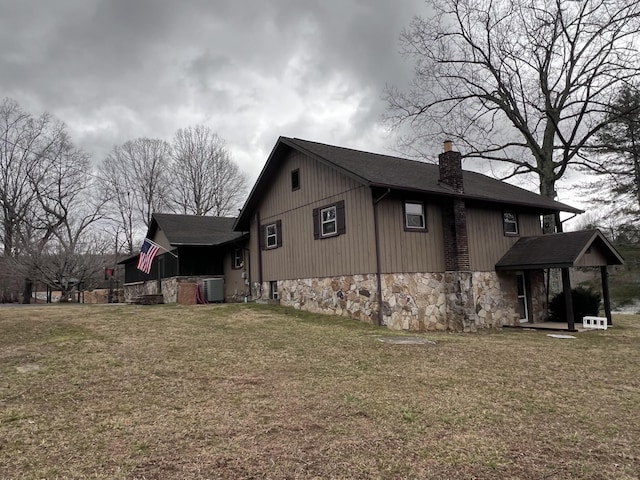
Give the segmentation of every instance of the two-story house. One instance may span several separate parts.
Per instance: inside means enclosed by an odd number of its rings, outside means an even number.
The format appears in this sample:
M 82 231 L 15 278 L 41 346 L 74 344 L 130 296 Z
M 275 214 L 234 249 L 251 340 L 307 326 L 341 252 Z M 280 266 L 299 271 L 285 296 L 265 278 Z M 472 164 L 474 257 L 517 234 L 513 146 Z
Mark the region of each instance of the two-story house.
M 542 235 L 541 215 L 568 212 L 581 213 L 578 209 L 481 174 L 462 170 L 460 154 L 447 142 L 437 165 L 281 136 L 275 145 L 234 226 L 236 231 L 249 231 L 250 268 L 253 298 L 279 299 L 281 304 L 312 311 L 343 315 L 396 329 L 469 331 L 481 328 L 541 321 L 546 317 L 547 299 L 543 269 L 553 265 L 542 263 L 520 269 L 514 262 L 496 270 L 496 265 L 518 240 Z M 609 249 L 599 234 L 596 249 Z

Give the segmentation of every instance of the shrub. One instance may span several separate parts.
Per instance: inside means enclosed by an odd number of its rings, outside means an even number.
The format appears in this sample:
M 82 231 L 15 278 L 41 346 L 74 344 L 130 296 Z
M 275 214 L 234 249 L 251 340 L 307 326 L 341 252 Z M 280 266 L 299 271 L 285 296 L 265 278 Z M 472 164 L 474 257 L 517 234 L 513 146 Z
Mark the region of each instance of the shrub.
M 584 287 L 578 287 L 572 290 L 572 295 L 574 318 L 574 322 L 582 322 L 583 317 L 589 315 L 597 315 L 599 309 L 601 298 L 601 294 Z M 553 297 L 549 305 L 550 320 L 555 321 L 566 321 L 566 305 L 564 293 L 562 292 Z

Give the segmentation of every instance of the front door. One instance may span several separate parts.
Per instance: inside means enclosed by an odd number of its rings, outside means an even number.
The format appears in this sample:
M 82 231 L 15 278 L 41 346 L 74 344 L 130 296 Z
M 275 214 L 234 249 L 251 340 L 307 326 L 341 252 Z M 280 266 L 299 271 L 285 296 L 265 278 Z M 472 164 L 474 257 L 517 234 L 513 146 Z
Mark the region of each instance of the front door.
M 518 308 L 520 320 L 520 323 L 524 323 L 528 322 L 528 310 L 527 293 L 525 275 L 522 273 L 517 273 L 517 290 Z

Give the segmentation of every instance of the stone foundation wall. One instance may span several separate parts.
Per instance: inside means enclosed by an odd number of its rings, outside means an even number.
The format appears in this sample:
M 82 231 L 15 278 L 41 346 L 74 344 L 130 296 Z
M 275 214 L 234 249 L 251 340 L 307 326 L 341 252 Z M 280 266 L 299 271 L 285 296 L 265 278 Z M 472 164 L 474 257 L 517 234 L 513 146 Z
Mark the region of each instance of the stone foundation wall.
M 542 322 L 547 320 L 548 316 L 548 310 L 545 275 L 544 270 L 537 270 L 529 272 L 529 285 L 531 300 L 531 304 L 530 321 L 534 322 Z
M 278 281 L 278 290 L 280 302 L 283 305 L 318 313 L 325 313 L 344 316 L 376 324 L 378 307 L 376 299 L 377 285 L 376 274 L 364 275 L 342 276 L 341 277 L 286 280 Z M 266 282 L 267 292 L 270 285 Z
M 390 329 L 424 331 L 443 330 L 465 332 L 471 332 L 486 328 L 499 328 L 505 325 L 516 325 L 520 322 L 517 307 L 517 286 L 515 273 L 505 272 L 443 272 L 439 273 L 411 273 L 385 274 L 381 277 L 383 324 Z M 345 316 L 377 324 L 378 309 L 376 274 L 318 278 L 277 281 L 280 304 L 314 312 Z M 542 321 L 546 316 L 546 298 L 543 272 L 533 272 L 530 276 L 532 315 L 532 321 Z M 254 284 L 255 293 L 261 290 L 262 298 L 269 298 L 269 282 Z
M 473 272 L 473 287 L 474 309 L 477 316 L 476 325 L 480 328 L 494 328 L 506 325 L 517 325 L 519 321 L 516 274 L 512 273 L 494 272 Z

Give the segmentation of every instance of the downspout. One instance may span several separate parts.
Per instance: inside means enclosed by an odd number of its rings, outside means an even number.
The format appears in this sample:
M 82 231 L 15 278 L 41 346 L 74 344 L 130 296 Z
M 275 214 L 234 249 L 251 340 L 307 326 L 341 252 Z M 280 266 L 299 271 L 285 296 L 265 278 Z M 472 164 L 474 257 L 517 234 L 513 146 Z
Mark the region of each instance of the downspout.
M 382 302 L 383 304 L 382 293 L 381 268 L 380 250 L 379 231 L 378 208 L 379 202 L 385 198 L 390 193 L 391 189 L 387 188 L 386 192 L 376 199 L 373 200 L 374 216 L 374 228 L 375 246 L 376 268 L 378 299 L 378 305 L 377 326 L 382 326 L 383 322 L 383 315 Z

